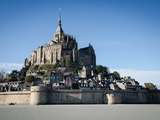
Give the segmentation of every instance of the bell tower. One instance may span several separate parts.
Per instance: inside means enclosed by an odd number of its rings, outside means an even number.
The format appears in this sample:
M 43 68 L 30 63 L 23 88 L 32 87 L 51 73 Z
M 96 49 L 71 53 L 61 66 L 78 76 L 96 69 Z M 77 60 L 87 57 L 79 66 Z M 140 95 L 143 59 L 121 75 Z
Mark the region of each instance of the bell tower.
M 63 31 L 61 21 L 61 15 L 59 15 L 58 19 L 58 23 L 55 34 L 54 35 L 56 43 L 57 42 L 59 42 L 63 41 L 64 32 Z

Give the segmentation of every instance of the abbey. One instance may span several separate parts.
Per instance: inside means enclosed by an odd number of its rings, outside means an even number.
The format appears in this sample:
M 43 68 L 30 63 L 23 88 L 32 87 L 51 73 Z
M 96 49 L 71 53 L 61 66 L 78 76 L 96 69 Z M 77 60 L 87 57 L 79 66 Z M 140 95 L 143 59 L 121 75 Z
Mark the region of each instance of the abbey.
M 64 32 L 62 28 L 61 20 L 61 16 L 59 16 L 58 23 L 57 27 L 55 32 L 48 43 L 39 47 L 33 51 L 30 57 L 25 59 L 25 66 L 37 65 L 50 64 L 54 64 L 52 65 L 58 64 L 62 67 L 75 67 L 84 66 L 87 68 L 95 68 L 96 64 L 96 57 L 94 49 L 90 43 L 88 47 L 82 48 L 78 50 L 78 46 L 75 38 L 72 36 L 65 33 Z

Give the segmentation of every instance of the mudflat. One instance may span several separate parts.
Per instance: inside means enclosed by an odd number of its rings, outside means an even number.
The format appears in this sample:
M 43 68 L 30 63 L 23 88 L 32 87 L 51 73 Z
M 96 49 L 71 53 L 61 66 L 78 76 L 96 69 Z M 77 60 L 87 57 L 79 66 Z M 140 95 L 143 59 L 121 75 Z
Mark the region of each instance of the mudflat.
M 0 108 L 0 120 L 160 120 L 160 105 L 146 105 L 142 104 L 134 105 L 119 104 L 117 105 L 40 105 L 36 106 L 26 105 L 1 105 Z

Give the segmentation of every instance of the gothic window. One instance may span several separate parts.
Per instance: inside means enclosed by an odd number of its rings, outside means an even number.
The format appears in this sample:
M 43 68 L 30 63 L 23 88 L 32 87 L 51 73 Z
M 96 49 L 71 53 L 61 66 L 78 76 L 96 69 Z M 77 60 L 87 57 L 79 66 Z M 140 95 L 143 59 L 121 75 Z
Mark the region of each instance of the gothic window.
M 53 52 L 51 52 L 51 63 L 53 63 Z

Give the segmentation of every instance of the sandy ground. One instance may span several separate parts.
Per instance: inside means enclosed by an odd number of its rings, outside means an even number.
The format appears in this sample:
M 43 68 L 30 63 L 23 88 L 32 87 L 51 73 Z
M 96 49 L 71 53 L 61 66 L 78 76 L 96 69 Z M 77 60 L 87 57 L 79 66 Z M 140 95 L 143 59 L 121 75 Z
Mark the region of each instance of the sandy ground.
M 8 106 L 2 106 L 1 104 L 0 109 L 0 120 L 160 120 L 160 105 L 51 105 L 33 106 L 27 106 L 15 105 L 11 106 L 7 105 Z

